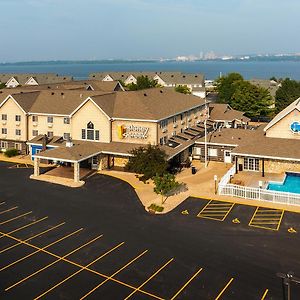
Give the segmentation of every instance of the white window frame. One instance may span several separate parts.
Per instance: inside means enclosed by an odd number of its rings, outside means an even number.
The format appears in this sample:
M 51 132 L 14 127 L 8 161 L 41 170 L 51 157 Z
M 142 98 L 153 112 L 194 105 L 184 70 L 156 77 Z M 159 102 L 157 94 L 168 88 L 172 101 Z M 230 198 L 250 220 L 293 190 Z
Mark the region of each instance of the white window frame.
M 211 157 L 217 157 L 218 155 L 218 149 L 214 148 L 209 148 L 208 151 L 208 156 Z
M 16 136 L 21 136 L 21 129 L 16 129 L 15 132 Z

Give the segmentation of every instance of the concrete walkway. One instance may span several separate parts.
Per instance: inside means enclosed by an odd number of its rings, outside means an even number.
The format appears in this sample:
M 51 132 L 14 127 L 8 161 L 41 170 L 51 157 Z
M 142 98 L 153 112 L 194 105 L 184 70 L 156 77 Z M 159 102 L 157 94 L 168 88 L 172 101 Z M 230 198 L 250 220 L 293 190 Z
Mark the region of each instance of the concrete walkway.
M 169 212 L 175 208 L 189 197 L 202 198 L 210 200 L 214 199 L 222 201 L 228 201 L 239 204 L 265 207 L 281 209 L 294 212 L 300 212 L 300 207 L 296 206 L 290 206 L 268 202 L 252 200 L 226 196 L 222 196 L 215 194 L 215 188 L 214 175 L 217 175 L 218 181 L 229 170 L 231 166 L 230 164 L 226 165 L 224 163 L 210 162 L 207 168 L 205 168 L 204 164 L 199 162 L 193 162 L 193 164 L 197 170 L 197 174 L 191 174 L 191 169 L 185 169 L 176 176 L 178 182 L 185 184 L 188 190 L 186 191 L 170 197 L 162 205 L 161 197 L 156 194 L 153 190 L 154 186 L 153 182 L 150 180 L 145 184 L 137 179 L 137 174 L 111 170 L 98 171 L 102 174 L 118 178 L 125 181 L 133 187 L 146 210 L 152 203 L 164 207 L 163 214 Z

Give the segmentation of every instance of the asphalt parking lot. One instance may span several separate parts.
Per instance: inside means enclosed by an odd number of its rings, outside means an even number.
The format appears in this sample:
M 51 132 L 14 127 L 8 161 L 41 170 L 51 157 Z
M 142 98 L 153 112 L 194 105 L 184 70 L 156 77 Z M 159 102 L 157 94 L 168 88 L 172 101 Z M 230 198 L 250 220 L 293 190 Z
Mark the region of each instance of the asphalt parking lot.
M 98 175 L 91 177 L 83 188 L 75 189 L 29 180 L 30 169 L 8 168 L 10 164 L 0 163 L 0 299 L 7 299 L 250 299 L 282 299 L 281 280 L 276 277 L 276 273 L 292 271 L 299 277 L 300 269 L 299 233 L 289 233 L 287 229 L 294 228 L 300 232 L 300 214 L 283 211 L 268 211 L 262 208 L 202 199 L 190 198 L 169 214 L 160 216 L 148 215 L 139 202 L 134 191 L 129 185 L 116 179 Z M 300 286 L 292 285 L 292 299 L 300 299 Z

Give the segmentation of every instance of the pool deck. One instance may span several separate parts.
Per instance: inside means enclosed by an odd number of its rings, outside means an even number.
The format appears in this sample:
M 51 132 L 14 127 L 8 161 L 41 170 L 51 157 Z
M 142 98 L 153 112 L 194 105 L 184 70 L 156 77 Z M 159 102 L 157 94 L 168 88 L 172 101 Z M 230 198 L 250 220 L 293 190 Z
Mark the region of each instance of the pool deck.
M 257 173 L 251 172 L 242 171 L 237 174 L 235 174 L 233 180 L 232 178 L 232 183 L 251 187 L 259 187 L 259 181 L 263 181 L 263 189 L 267 186 L 270 181 L 275 182 L 282 183 L 285 177 L 285 173 L 279 173 L 281 174 L 275 173 L 267 173 L 266 172 L 265 177 L 262 177 L 260 172 Z

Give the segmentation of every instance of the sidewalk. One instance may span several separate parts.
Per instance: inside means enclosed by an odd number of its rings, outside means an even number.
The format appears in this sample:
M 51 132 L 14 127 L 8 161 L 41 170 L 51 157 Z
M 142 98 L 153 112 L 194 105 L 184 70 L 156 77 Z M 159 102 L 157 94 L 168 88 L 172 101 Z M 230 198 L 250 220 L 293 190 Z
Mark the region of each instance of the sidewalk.
M 186 183 L 188 190 L 179 194 L 169 197 L 163 205 L 162 205 L 160 196 L 153 192 L 154 184 L 150 179 L 145 185 L 143 182 L 139 181 L 135 174 L 111 170 L 107 170 L 99 171 L 98 173 L 118 178 L 130 184 L 135 190 L 140 200 L 146 209 L 153 203 L 164 207 L 162 214 L 170 212 L 183 202 L 189 197 L 202 198 L 210 200 L 215 199 L 213 200 L 227 201 L 239 204 L 265 207 L 281 209 L 294 212 L 300 212 L 300 207 L 296 206 L 290 206 L 268 202 L 258 201 L 233 197 L 215 195 L 215 188 L 214 175 L 218 175 L 218 180 L 229 170 L 231 166 L 230 164 L 226 165 L 224 163 L 210 162 L 207 168 L 205 168 L 203 163 L 197 162 L 193 162 L 193 164 L 197 170 L 197 174 L 191 174 L 191 169 L 185 169 L 175 177 L 179 183 Z
M 8 162 L 18 164 L 26 164 L 32 166 L 33 166 L 33 161 L 31 159 L 30 155 L 20 155 L 12 157 L 7 157 L 2 153 L 0 153 L 0 161 Z M 47 164 L 41 163 L 40 165 L 41 167 L 45 167 L 50 166 Z

